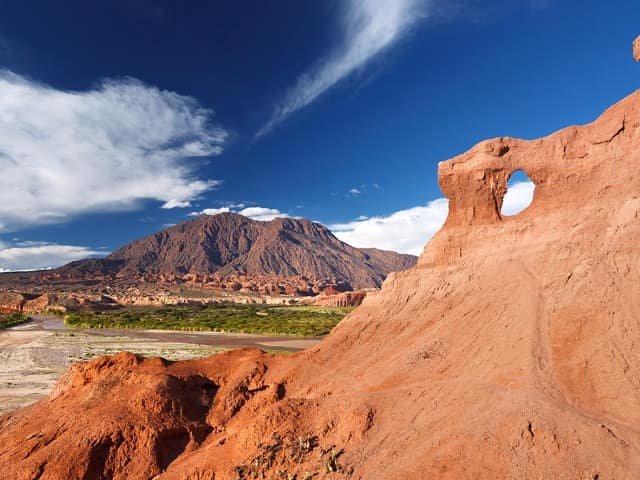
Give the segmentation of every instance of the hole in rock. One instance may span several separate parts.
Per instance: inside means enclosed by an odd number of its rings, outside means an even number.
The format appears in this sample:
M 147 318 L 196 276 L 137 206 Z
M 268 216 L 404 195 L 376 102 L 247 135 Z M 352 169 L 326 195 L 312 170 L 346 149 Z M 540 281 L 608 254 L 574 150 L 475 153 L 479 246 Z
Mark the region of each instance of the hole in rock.
M 512 216 L 521 212 L 529 206 L 533 200 L 535 185 L 523 170 L 516 170 L 509 177 L 507 185 L 507 191 L 504 197 L 501 212 L 502 216 Z

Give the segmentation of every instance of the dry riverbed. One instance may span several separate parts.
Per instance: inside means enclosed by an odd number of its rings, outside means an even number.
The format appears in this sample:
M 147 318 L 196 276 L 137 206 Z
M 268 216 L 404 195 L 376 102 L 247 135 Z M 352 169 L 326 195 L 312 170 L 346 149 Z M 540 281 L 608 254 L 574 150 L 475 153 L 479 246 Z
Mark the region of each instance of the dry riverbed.
M 72 362 L 89 360 L 98 356 L 114 354 L 121 351 L 128 351 L 146 356 L 160 356 L 170 360 L 192 359 L 207 356 L 231 348 L 254 346 L 265 349 L 297 350 L 317 343 L 318 339 L 298 339 L 216 334 L 182 334 L 178 332 L 104 331 L 66 329 L 59 319 L 43 317 L 30 322 L 0 331 L 0 415 L 28 405 L 48 395 L 57 381 Z
M 161 341 L 141 338 L 130 338 L 118 336 L 101 336 L 69 331 L 54 332 L 31 329 L 26 325 L 0 331 L 0 414 L 6 413 L 34 402 L 49 394 L 55 383 L 65 371 L 71 362 L 89 360 L 97 356 L 114 354 L 120 351 L 128 351 L 147 356 L 160 356 L 173 360 L 202 357 L 224 350 L 219 347 Z

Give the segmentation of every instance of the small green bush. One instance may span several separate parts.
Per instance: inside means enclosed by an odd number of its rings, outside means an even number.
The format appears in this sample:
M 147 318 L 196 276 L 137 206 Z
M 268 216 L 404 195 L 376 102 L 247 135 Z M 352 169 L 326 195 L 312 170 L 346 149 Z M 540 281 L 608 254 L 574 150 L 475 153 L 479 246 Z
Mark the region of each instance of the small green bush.
M 18 312 L 12 313 L 0 313 L 0 329 L 6 328 L 17 325 L 24 322 L 28 320 L 28 317 L 23 314 Z

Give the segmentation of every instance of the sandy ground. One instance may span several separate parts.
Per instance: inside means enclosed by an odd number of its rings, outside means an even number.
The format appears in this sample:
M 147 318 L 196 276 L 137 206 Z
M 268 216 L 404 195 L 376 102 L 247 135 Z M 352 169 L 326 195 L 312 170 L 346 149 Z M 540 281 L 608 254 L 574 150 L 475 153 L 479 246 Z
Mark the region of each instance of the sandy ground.
M 128 351 L 146 356 L 160 356 L 171 360 L 188 359 L 207 356 L 232 347 L 253 346 L 257 348 L 292 351 L 302 349 L 317 343 L 318 339 L 298 339 L 287 337 L 268 337 L 262 336 L 154 331 L 106 330 L 83 330 L 69 329 L 63 325 L 61 320 L 54 317 L 37 317 L 31 322 L 0 331 L 0 415 L 28 405 L 48 395 L 56 382 L 71 362 L 89 360 L 97 356 L 108 355 L 123 351 Z

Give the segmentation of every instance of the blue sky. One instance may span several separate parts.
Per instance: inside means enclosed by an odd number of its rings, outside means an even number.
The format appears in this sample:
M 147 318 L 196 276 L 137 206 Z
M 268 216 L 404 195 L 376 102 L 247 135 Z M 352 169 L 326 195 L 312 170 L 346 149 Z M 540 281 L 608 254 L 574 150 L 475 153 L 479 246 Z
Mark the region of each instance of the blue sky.
M 0 2 L 0 267 L 6 270 L 55 266 L 79 257 L 103 254 L 132 240 L 197 215 L 229 210 L 265 220 L 277 215 L 299 216 L 322 222 L 343 239 L 357 246 L 375 246 L 416 253 L 440 225 L 448 208 L 437 185 L 437 163 L 463 152 L 484 138 L 504 135 L 534 139 L 571 124 L 585 123 L 637 88 L 640 70 L 631 57 L 631 42 L 639 33 L 640 3 L 631 1 L 495 0 L 298 0 L 217 2 L 132 0 L 55 2 L 22 0 Z M 523 184 L 514 190 L 515 204 L 525 201 L 532 191 Z

